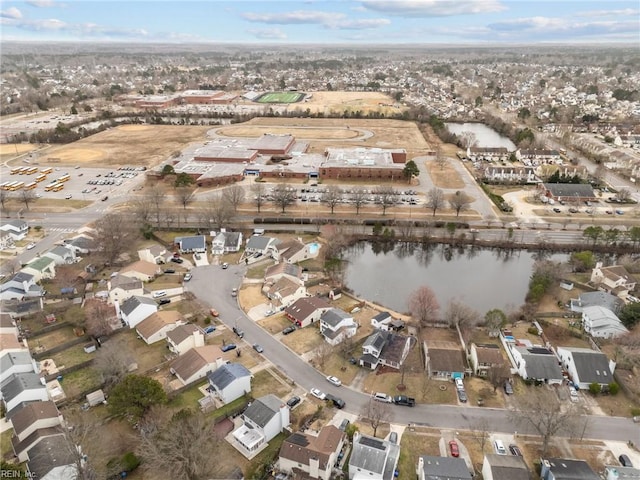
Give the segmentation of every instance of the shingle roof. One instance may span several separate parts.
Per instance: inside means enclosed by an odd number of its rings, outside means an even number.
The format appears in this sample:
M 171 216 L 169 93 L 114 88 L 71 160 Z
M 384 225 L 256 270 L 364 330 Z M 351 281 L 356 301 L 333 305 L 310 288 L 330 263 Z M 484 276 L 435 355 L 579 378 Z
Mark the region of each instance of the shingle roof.
M 351 456 L 349 462 L 349 466 L 377 473 L 382 476 L 383 480 L 392 480 L 395 466 L 399 456 L 399 446 L 383 440 L 365 435 L 360 434 L 354 439 Z
M 243 415 L 257 425 L 261 427 L 266 426 L 273 417 L 278 414 L 281 407 L 285 405 L 284 402 L 273 394 L 269 394 L 259 398 L 254 401 L 248 406 Z
M 26 390 L 42 389 L 46 388 L 41 381 L 39 375 L 32 373 L 19 373 L 9 376 L 2 384 L 1 389 L 5 402 L 9 402 L 21 393 Z
M 545 459 L 550 463 L 555 480 L 600 480 L 600 478 L 585 461 L 581 460 L 554 458 L 549 458 Z
M 36 401 L 26 405 L 14 414 L 11 420 L 14 432 L 18 436 L 37 421 L 45 419 L 58 417 L 60 414 L 54 402 L 52 401 Z
M 302 267 L 294 264 L 291 264 L 284 262 L 273 265 L 265 270 L 265 279 L 278 275 L 284 275 L 284 274 L 298 278 L 302 277 Z
M 335 327 L 341 323 L 344 319 L 352 318 L 351 315 L 338 308 L 332 308 L 322 314 L 321 319 L 323 322 L 333 327 Z
M 276 245 L 280 243 L 277 239 L 271 237 L 263 236 L 257 236 L 253 235 L 255 236 L 251 236 L 247 242 L 246 247 L 248 249 L 263 250 L 267 248 L 271 244 Z
M 121 311 L 127 315 L 129 315 L 136 309 L 142 305 L 148 305 L 153 306 L 157 308 L 157 303 L 153 300 L 149 298 L 140 296 L 133 296 L 123 302 L 121 306 Z
M 132 290 L 143 289 L 143 283 L 141 280 L 125 275 L 116 275 L 110 279 L 110 285 L 111 289 L 120 288 L 126 291 Z
M 223 353 L 219 347 L 215 345 L 205 345 L 207 346 L 197 347 L 191 349 L 176 359 L 171 365 L 171 367 L 182 380 L 186 381 L 197 372 L 208 365 L 214 364 L 217 358 L 221 358 Z
M 473 478 L 464 460 L 460 458 L 429 456 L 420 456 L 423 461 L 423 470 L 425 479 L 432 480 L 470 480 Z
M 65 442 L 60 442 L 57 437 L 50 437 L 44 439 L 28 451 L 29 455 L 28 468 L 35 478 L 44 478 L 54 467 L 68 466 L 68 470 L 65 470 L 60 478 L 75 478 L 77 472 L 74 462 L 74 456 L 70 449 L 66 447 Z
M 465 370 L 464 355 L 462 350 L 456 349 L 434 348 L 429 348 L 428 352 L 430 368 L 431 371 L 448 372 L 464 372 Z
M 485 458 L 489 465 L 490 465 L 493 476 L 493 480 L 530 480 L 530 474 L 526 464 L 521 456 L 509 455 L 486 454 Z
M 544 186 L 554 197 L 564 197 L 568 198 L 577 197 L 583 198 L 586 197 L 595 198 L 595 194 L 591 185 L 583 184 L 573 184 L 551 183 L 545 183 Z
M 476 351 L 478 360 L 480 363 L 492 365 L 500 365 L 505 363 L 504 358 L 502 354 L 498 345 L 494 344 L 476 344 Z
M 159 269 L 158 265 L 154 263 L 148 262 L 143 260 L 139 260 L 122 268 L 119 273 L 126 275 L 127 272 L 141 273 L 148 276 L 153 276 L 157 274 Z
M 558 360 L 552 352 L 541 348 L 529 349 L 522 347 L 517 347 L 520 351 L 525 364 L 525 369 L 527 377 L 531 379 L 539 380 L 562 379 L 562 372 L 558 364 Z
M 241 364 L 233 363 L 224 365 L 208 375 L 209 382 L 221 391 L 237 379 L 242 377 L 251 376 L 251 372 Z
M 33 365 L 33 361 L 31 356 L 29 352 L 25 351 L 19 351 L 15 352 L 8 352 L 6 353 L 2 352 L 2 356 L 0 358 L 0 371 L 5 372 L 15 365 Z
M 70 249 L 66 247 L 62 246 L 57 246 L 51 250 L 46 253 L 50 253 L 58 256 L 64 258 L 64 257 L 73 255 L 73 251 Z
M 580 348 L 558 347 L 571 352 L 580 382 L 589 383 L 609 384 L 614 380 L 609 367 L 609 361 L 605 354 L 592 350 L 584 348 Z
M 329 302 L 325 299 L 321 297 L 304 297 L 299 299 L 290 306 L 285 309 L 285 313 L 296 320 L 302 321 L 309 317 L 312 313 L 321 308 L 329 308 L 330 306 Z
M 181 250 L 186 251 L 202 249 L 206 249 L 206 239 L 202 234 L 197 236 L 176 237 L 174 241 L 175 243 L 180 245 Z
M 33 445 L 39 440 L 46 438 L 57 437 L 58 441 L 64 442 L 63 431 L 62 427 L 58 426 L 48 427 L 38 429 L 29 434 L 25 439 L 21 440 L 16 436 L 13 436 L 11 440 L 15 454 L 19 455 L 28 449 L 31 450 Z
M 0 328 L 10 328 L 15 327 L 14 321 L 10 314 L 4 312 L 0 312 Z
M 371 347 L 377 350 L 377 351 L 381 351 L 387 341 L 388 337 L 388 332 L 379 330 L 377 330 L 364 341 L 363 347 Z
M 179 326 L 167 333 L 167 338 L 173 342 L 174 344 L 178 345 L 188 338 L 192 336 L 194 332 L 199 331 L 199 327 L 193 324 L 188 324 Z
M 319 460 L 319 470 L 325 470 L 333 466 L 328 464 L 331 453 L 335 453 L 343 438 L 344 433 L 334 426 L 329 425 L 322 428 L 318 436 L 297 432 L 289 436 L 282 444 L 279 455 L 282 458 L 288 459 L 294 462 L 308 466 L 311 458 Z
M 179 321 L 183 319 L 182 315 L 179 312 L 170 310 L 156 312 L 145 319 L 136 326 L 136 329 L 139 334 L 146 339 L 158 332 L 163 328 L 169 325 L 174 325 Z

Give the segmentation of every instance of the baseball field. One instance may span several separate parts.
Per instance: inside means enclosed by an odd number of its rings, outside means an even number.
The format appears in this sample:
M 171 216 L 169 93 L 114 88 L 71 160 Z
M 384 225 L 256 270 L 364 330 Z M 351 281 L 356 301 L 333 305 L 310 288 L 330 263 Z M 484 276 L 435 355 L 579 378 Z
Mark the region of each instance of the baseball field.
M 304 93 L 296 92 L 269 92 L 262 95 L 256 99 L 256 102 L 261 103 L 293 103 L 301 101 L 305 95 Z

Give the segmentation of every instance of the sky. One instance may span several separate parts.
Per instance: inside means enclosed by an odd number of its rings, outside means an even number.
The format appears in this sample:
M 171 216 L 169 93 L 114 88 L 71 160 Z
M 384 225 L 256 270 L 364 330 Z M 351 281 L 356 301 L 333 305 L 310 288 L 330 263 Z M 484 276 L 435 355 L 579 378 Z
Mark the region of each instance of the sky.
M 127 1 L 83 0 L 36 0 L 22 1 L 0 0 L 0 41 L 63 41 L 176 43 L 283 44 L 517 44 L 548 43 L 597 44 L 614 42 L 640 46 L 640 1 L 540 0 L 536 1 L 506 0 L 294 0 L 224 1 L 139 0 Z

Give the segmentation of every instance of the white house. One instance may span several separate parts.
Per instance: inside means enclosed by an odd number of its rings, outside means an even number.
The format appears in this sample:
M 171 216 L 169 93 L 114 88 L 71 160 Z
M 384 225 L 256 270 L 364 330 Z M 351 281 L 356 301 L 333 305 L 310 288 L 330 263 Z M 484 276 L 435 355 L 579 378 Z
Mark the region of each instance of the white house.
M 69 239 L 64 240 L 65 246 L 74 250 L 76 254 L 87 254 L 92 251 L 96 249 L 96 242 L 94 238 L 88 235 L 79 235 L 79 236 Z
M 23 442 L 31 436 L 35 432 L 39 430 L 57 427 L 62 424 L 63 418 L 53 401 L 36 401 L 27 404 L 15 412 L 10 421 L 13 428 L 13 434 L 12 442 L 14 445 L 14 453 L 18 454 L 15 449 L 19 442 Z
M 525 347 L 523 346 L 516 346 L 511 348 L 511 353 L 518 373 L 523 379 L 528 380 L 538 381 L 550 384 L 562 384 L 564 380 L 557 358 L 552 351 L 546 348 L 538 346 Z
M 140 280 L 144 282 L 148 282 L 162 273 L 162 271 L 158 264 L 149 262 L 143 260 L 139 260 L 120 269 L 119 275 L 123 275 Z
M 352 450 L 348 465 L 349 480 L 360 480 L 365 478 L 375 480 L 393 480 L 399 458 L 400 450 L 399 445 L 386 440 L 373 437 L 355 432 L 353 439 Z
M 522 456 L 508 455 L 485 454 L 482 469 L 482 476 L 483 480 L 502 480 L 506 479 L 513 480 L 530 480 L 530 475 L 529 470 Z
M 158 264 L 165 263 L 165 259 L 167 252 L 166 248 L 157 244 L 155 244 L 143 249 L 138 251 L 138 256 L 140 260 L 145 261 L 151 263 Z
M 263 291 L 274 306 L 278 307 L 290 305 L 300 298 L 306 297 L 307 293 L 305 286 L 288 278 L 284 277 L 269 285 L 265 285 Z
M 144 293 L 144 285 L 141 280 L 124 275 L 115 275 L 109 279 L 107 284 L 109 292 L 109 298 L 112 303 L 121 303 L 133 296 L 142 296 Z
M 149 345 L 166 338 L 168 332 L 185 323 L 184 319 L 179 312 L 171 310 L 164 310 L 154 313 L 139 323 L 136 327 L 137 334 Z
M 204 235 L 196 235 L 198 236 L 176 237 L 174 240 L 174 242 L 178 247 L 181 253 L 206 253 L 206 239 Z
M 14 239 L 8 231 L 0 230 L 0 250 L 4 250 L 6 249 L 13 248 L 15 245 Z
M 613 312 L 606 308 L 601 306 L 591 306 L 583 308 L 582 314 L 582 320 L 584 331 L 593 337 L 602 338 L 611 338 L 629 333 L 627 329 Z
M 56 437 L 49 437 L 40 442 L 29 451 L 29 460 L 27 463 L 27 477 L 42 480 L 64 480 L 77 478 L 77 469 L 73 452 L 62 442 Z
M 635 289 L 636 281 L 623 266 L 615 265 L 604 268 L 602 262 L 597 262 L 595 267 L 593 268 L 590 281 L 599 289 L 607 292 L 624 299 Z
M 230 253 L 238 252 L 242 245 L 243 236 L 241 232 L 230 232 L 222 231 L 216 235 L 212 241 L 212 254 L 219 255 Z
M 304 244 L 300 238 L 296 239 L 292 239 L 279 243 L 275 253 L 275 257 L 277 261 L 292 264 L 317 257 L 321 245 L 315 242 L 307 244 Z
M 277 250 L 277 246 L 280 242 L 280 240 L 270 237 L 253 235 L 247 241 L 245 247 L 245 257 L 275 257 Z
M 366 368 L 375 369 L 379 365 L 383 365 L 398 369 L 401 367 L 409 352 L 411 344 L 411 337 L 396 334 L 388 331 L 381 330 L 377 330 L 365 340 L 362 348 L 363 354 L 359 360 L 360 365 Z
M 251 383 L 252 375 L 250 371 L 241 364 L 235 363 L 222 365 L 222 366 L 207 375 L 209 382 L 209 391 L 223 403 L 227 404 L 246 394 L 251 392 Z
M 299 327 L 305 327 L 315 322 L 319 321 L 323 313 L 331 308 L 332 308 L 329 302 L 324 297 L 304 297 L 297 300 L 285 309 L 285 315 Z
M 49 257 L 53 259 L 56 265 L 72 264 L 76 262 L 76 254 L 74 250 L 70 248 L 63 246 L 57 246 L 44 254 L 44 256 Z
M 223 353 L 219 347 L 215 345 L 206 345 L 193 348 L 173 361 L 170 370 L 183 385 L 187 385 L 206 376 L 210 372 L 214 371 L 225 363 L 223 359 Z
M 44 279 L 51 279 L 55 277 L 55 261 L 51 258 L 47 256 L 40 256 L 42 257 L 37 257 L 30 261 L 26 266 L 21 269 L 22 272 L 33 275 L 35 282 L 39 282 Z
M 600 476 L 591 468 L 587 462 L 583 460 L 579 460 L 563 458 L 541 458 L 541 467 L 540 478 L 543 480 L 601 480 Z
M 431 456 L 419 456 L 416 471 L 418 480 L 472 480 L 473 478 L 465 462 L 462 458 Z
M 6 351 L 2 350 L 0 353 L 0 382 L 3 382 L 13 374 L 22 373 L 38 372 L 37 364 L 28 351 Z
M 325 480 L 330 480 L 332 472 L 345 441 L 346 434 L 331 424 L 322 428 L 317 436 L 308 433 L 298 432 L 294 433 L 283 442 L 279 453 L 278 468 L 281 472 L 294 476 L 294 469 L 304 472 L 310 478 Z
M 270 440 L 271 440 L 285 429 L 289 427 L 290 423 L 289 414 L 290 410 L 284 401 L 272 394 L 268 394 L 253 401 L 245 410 L 242 415 L 243 424 L 232 433 L 234 441 L 234 446 L 247 457 L 251 457 L 267 445 Z
M 204 332 L 197 325 L 191 324 L 183 324 L 171 330 L 166 334 L 167 348 L 172 352 L 178 355 L 182 355 L 193 348 L 202 346 L 205 344 L 204 339 Z
M 357 329 L 357 325 L 351 315 L 338 308 L 332 308 L 322 313 L 320 320 L 320 333 L 323 335 L 326 342 L 332 345 L 336 345 L 345 339 L 355 335 Z
M 156 302 L 149 298 L 141 296 L 132 296 L 126 300 L 120 305 L 116 303 L 119 309 L 122 320 L 131 328 L 135 328 L 142 321 L 158 311 L 158 306 Z
M 36 284 L 34 275 L 21 271 L 0 285 L 0 299 L 5 300 L 10 300 L 14 299 L 21 300 L 27 297 L 42 297 L 47 292 Z
M 12 239 L 15 241 L 23 240 L 27 236 L 29 227 L 26 221 L 18 219 L 9 220 L 0 225 L 0 230 L 8 232 Z
M 394 319 L 389 312 L 382 311 L 375 315 L 371 320 L 371 324 L 373 328 L 377 330 L 390 331 L 396 331 L 404 328 L 404 322 L 398 319 Z
M 563 367 L 568 373 L 573 383 L 581 389 L 588 389 L 591 383 L 596 383 L 603 387 L 607 386 L 614 381 L 613 373 L 615 369 L 616 363 L 608 359 L 604 353 L 585 348 L 558 347 L 556 351 Z
M 12 409 L 24 402 L 39 401 L 45 401 L 49 400 L 46 387 L 38 374 L 30 372 L 31 373 L 16 373 L 7 378 L 0 387 L 0 391 L 5 408 L 7 412 L 11 412 Z

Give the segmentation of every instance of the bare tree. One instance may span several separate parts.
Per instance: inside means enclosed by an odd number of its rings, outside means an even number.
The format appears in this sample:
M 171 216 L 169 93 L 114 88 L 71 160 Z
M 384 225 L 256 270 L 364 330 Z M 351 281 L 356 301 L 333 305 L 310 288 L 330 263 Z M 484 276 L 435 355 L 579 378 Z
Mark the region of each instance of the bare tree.
M 442 151 L 442 147 L 438 146 L 436 152 L 436 163 L 440 169 L 441 170 L 443 170 L 447 163 L 447 158 Z
M 126 339 L 117 336 L 107 341 L 97 352 L 93 364 L 93 368 L 100 374 L 107 390 L 120 382 L 129 373 L 129 369 L 134 360 L 129 351 Z
M 371 397 L 368 402 L 364 405 L 361 411 L 361 415 L 365 422 L 369 423 L 373 430 L 373 435 L 375 438 L 378 429 L 382 424 L 388 422 L 391 417 L 391 409 L 389 403 L 375 401 Z
M 440 308 L 440 306 L 435 294 L 432 289 L 427 286 L 421 286 L 410 295 L 408 302 L 412 317 L 413 317 L 417 320 L 419 328 L 423 328 L 435 320 Z
M 131 210 L 134 214 L 139 223 L 146 224 L 150 224 L 152 216 L 152 212 L 153 206 L 149 197 L 144 196 L 134 199 L 131 203 Z
M 265 186 L 260 182 L 258 182 L 251 187 L 252 194 L 254 195 L 253 201 L 256 206 L 259 214 L 263 204 L 265 203 Z
M 100 438 L 100 426 L 85 412 L 75 409 L 68 409 L 64 412 L 65 426 L 62 430 L 62 435 L 55 442 L 66 452 L 76 469 L 74 480 L 95 480 L 99 478 L 104 478 L 107 471 L 107 460 L 104 445 Z
M 204 215 L 207 220 L 207 224 L 219 228 L 226 226 L 234 217 L 234 211 L 231 205 L 219 195 L 218 195 L 207 198 L 203 210 Z
M 295 202 L 296 198 L 296 190 L 290 187 L 285 184 L 278 184 L 273 190 L 273 201 L 275 205 L 281 208 L 281 212 L 285 214 L 286 207 Z
M 136 236 L 134 228 L 129 216 L 121 212 L 109 213 L 96 221 L 95 225 L 97 244 L 99 252 L 107 263 L 112 263 L 124 252 L 129 248 Z
M 339 187 L 334 185 L 330 185 L 321 196 L 321 202 L 329 207 L 331 211 L 333 215 L 335 207 L 341 203 L 344 195 L 343 190 Z
M 178 202 L 183 208 L 183 210 L 186 210 L 187 206 L 193 202 L 195 197 L 195 189 L 189 186 L 182 186 L 176 188 L 176 198 Z
M 76 285 L 78 281 L 79 270 L 76 266 L 72 265 L 68 265 L 60 265 L 56 267 L 56 273 L 54 281 L 60 288 L 70 288 Z
M 473 201 L 473 199 L 463 191 L 456 191 L 454 195 L 449 199 L 449 203 L 452 209 L 456 211 L 456 216 L 460 216 L 459 215 L 461 211 L 466 211 L 469 207 L 469 206 Z
M 576 418 L 576 411 L 573 404 L 566 405 L 562 404 L 546 390 L 541 391 L 537 391 L 530 389 L 526 396 L 520 397 L 520 409 L 509 411 L 509 415 L 514 422 L 521 425 L 531 427 L 542 438 L 542 456 L 546 455 L 550 440 L 557 435 L 561 435 L 573 431 Z
M 455 301 L 450 301 L 445 316 L 452 327 L 456 326 L 462 329 L 474 327 L 479 321 L 480 315 L 474 310 L 461 302 Z
M 508 380 L 510 375 L 509 368 L 506 364 L 501 365 L 496 365 L 492 366 L 488 371 L 487 378 L 494 388 L 494 392 Z
M 485 447 L 487 443 L 490 438 L 490 433 L 492 430 L 491 425 L 488 420 L 484 418 L 480 418 L 470 424 L 470 429 L 474 438 L 477 442 L 481 450 L 481 454 L 485 454 Z
M 382 206 L 383 212 L 384 216 L 388 207 L 393 206 L 396 202 L 396 191 L 390 186 L 386 186 L 382 185 L 375 188 L 374 191 L 375 199 L 376 203 Z
M 147 196 L 150 204 L 150 212 L 151 216 L 155 219 L 155 223 L 156 227 L 160 227 L 162 217 L 163 209 L 166 199 L 166 193 L 163 188 L 156 184 L 156 187 L 152 189 L 150 194 Z
M 367 193 L 365 189 L 361 188 L 356 188 L 351 195 L 351 199 L 356 209 L 356 215 L 358 215 L 361 208 L 366 203 L 367 199 Z
M 437 210 L 443 207 L 445 203 L 445 199 L 444 194 L 442 190 L 435 187 L 427 192 L 427 200 L 426 204 L 427 208 L 431 209 L 433 213 L 433 216 L 435 216 Z
M 321 342 L 323 343 L 315 350 L 314 354 L 314 358 L 321 371 L 323 370 L 326 364 L 326 362 L 331 355 L 333 350 L 332 346 L 325 342 Z
M 9 198 L 8 192 L 5 190 L 0 190 L 0 205 L 4 211 L 6 208 L 6 203 Z
M 206 480 L 220 473 L 217 453 L 221 440 L 216 434 L 212 420 L 208 419 L 201 413 L 188 410 L 183 410 L 176 413 L 166 426 L 153 434 L 143 434 L 141 438 L 137 453 L 155 473 L 158 478 L 170 478 L 178 480 Z
M 223 190 L 223 198 L 227 203 L 233 207 L 234 212 L 237 212 L 238 206 L 244 201 L 245 195 L 245 191 L 243 187 L 239 185 L 233 185 Z
M 20 196 L 22 201 L 25 205 L 28 211 L 29 209 L 29 204 L 35 201 L 36 199 L 35 192 L 32 190 L 21 189 Z
M 631 194 L 628 188 L 621 188 L 616 194 L 616 199 L 620 202 L 627 202 L 630 198 Z
M 477 139 L 475 133 L 467 131 L 465 131 L 458 135 L 461 144 L 465 149 L 469 147 L 473 147 L 478 144 Z
M 94 298 L 86 300 L 84 307 L 86 319 L 85 321 L 87 333 L 95 338 L 107 335 L 113 331 L 113 325 L 117 318 L 116 312 L 113 306 L 99 299 Z

